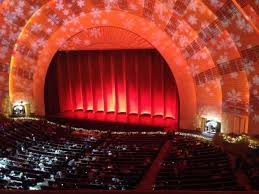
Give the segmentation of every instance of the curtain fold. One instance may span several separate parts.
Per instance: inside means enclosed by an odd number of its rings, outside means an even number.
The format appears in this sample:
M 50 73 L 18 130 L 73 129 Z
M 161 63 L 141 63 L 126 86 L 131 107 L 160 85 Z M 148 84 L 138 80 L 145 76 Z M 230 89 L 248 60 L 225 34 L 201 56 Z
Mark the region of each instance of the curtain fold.
M 94 109 L 94 100 L 93 95 L 94 97 L 93 88 L 93 74 L 90 56 L 89 54 L 84 60 L 86 62 L 82 65 L 84 65 L 84 69 L 86 72 L 85 76 L 86 82 L 86 88 L 85 93 L 86 91 L 86 97 L 87 111 L 93 111 Z
M 136 52 L 135 52 L 133 56 L 129 58 L 128 57 L 126 68 L 127 75 L 126 73 L 127 87 L 127 106 L 128 114 L 138 114 L 138 94 L 137 75 L 137 71 L 138 67 L 137 62 L 137 57 L 135 56 Z
M 152 64 L 152 73 L 151 78 L 152 76 L 152 83 L 151 81 L 152 87 L 151 86 L 152 97 L 152 114 L 155 116 L 164 116 L 164 65 L 156 65 L 159 64 L 163 64 L 163 59 L 162 59 L 156 55 L 159 55 L 156 53 L 152 58 L 153 63 Z
M 148 49 L 144 50 L 122 50 L 90 51 L 74 51 L 58 52 L 53 59 L 51 63 L 47 74 L 45 86 L 45 107 L 47 116 L 68 111 L 82 111 L 86 113 L 92 112 L 91 114 L 109 113 L 109 119 L 113 118 L 114 121 L 118 120 L 117 114 L 129 116 L 130 115 L 136 115 L 133 120 L 147 123 L 153 123 L 152 119 L 157 116 L 168 119 L 169 118 L 178 121 L 178 93 L 174 78 L 166 62 L 156 50 Z M 133 117 L 127 119 L 123 119 L 125 122 L 132 121 Z

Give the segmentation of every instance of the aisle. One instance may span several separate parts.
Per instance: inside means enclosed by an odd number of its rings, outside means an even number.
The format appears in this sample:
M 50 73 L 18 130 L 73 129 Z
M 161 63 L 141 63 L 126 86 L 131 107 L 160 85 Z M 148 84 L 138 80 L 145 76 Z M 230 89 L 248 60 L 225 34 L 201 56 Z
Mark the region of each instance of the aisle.
M 160 170 L 160 166 L 162 163 L 164 159 L 167 155 L 167 154 L 170 150 L 170 148 L 172 145 L 170 141 L 166 141 L 160 150 L 159 154 L 158 155 L 151 166 L 147 173 L 145 174 L 140 183 L 137 189 L 142 190 L 152 190 L 152 188 L 155 183 L 156 177 Z

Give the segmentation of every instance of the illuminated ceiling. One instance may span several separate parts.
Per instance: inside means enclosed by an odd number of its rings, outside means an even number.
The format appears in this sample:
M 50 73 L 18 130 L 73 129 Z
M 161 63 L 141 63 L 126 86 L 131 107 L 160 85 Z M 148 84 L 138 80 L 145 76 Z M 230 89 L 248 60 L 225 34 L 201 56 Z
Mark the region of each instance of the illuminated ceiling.
M 116 48 L 137 48 L 146 48 L 153 47 L 158 49 L 167 61 L 175 76 L 179 88 L 181 103 L 181 113 L 186 121 L 191 122 L 195 114 L 185 115 L 189 108 L 182 101 L 193 100 L 189 109 L 194 109 L 197 114 L 204 115 L 212 115 L 222 120 L 224 114 L 232 114 L 248 117 L 249 132 L 254 133 L 259 122 L 259 96 L 258 29 L 259 23 L 258 14 L 259 0 L 254 0 L 54 0 L 3 0 L 0 6 L 0 37 L 0 98 L 2 102 L 9 95 L 12 101 L 24 98 L 32 101 L 34 112 L 43 107 L 36 104 L 39 84 L 44 81 L 47 65 L 57 50 L 77 49 Z

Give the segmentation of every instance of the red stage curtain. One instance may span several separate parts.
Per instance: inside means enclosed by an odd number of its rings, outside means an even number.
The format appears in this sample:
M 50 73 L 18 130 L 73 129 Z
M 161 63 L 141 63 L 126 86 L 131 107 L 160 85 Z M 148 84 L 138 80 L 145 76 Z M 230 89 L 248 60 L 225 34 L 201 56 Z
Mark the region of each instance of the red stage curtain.
M 158 53 L 155 53 L 152 57 L 152 62 L 153 60 L 152 67 L 152 88 L 151 86 L 152 92 L 152 115 L 159 116 L 164 116 L 164 69 L 167 64 L 164 64 L 164 60 L 160 57 L 159 58 Z M 170 84 L 175 85 L 175 84 L 170 83 Z M 159 64 L 161 65 L 156 65 Z
M 134 52 L 132 57 L 128 58 L 126 69 L 127 75 L 126 74 L 127 84 L 127 100 L 128 98 L 127 105 L 128 105 L 127 108 L 129 114 L 138 114 L 138 79 L 137 74 L 138 70 L 137 59 L 137 52 L 131 51 Z
M 170 124 L 177 128 L 178 120 L 178 97 L 177 88 L 172 74 L 166 62 L 156 50 L 150 49 L 145 50 L 122 50 L 100 51 L 74 51 L 58 52 L 53 59 L 49 68 L 46 79 L 45 88 L 45 106 L 47 115 L 53 115 L 59 113 L 81 111 L 85 114 L 86 119 L 92 117 L 116 121 L 131 122 L 150 124 L 158 123 L 162 126 L 164 118 L 166 125 Z M 161 118 L 160 122 L 157 122 L 157 118 Z M 103 114 L 102 118 L 94 114 L 98 115 Z M 173 122 L 168 122 L 169 118 Z M 156 117 L 156 121 L 152 120 Z

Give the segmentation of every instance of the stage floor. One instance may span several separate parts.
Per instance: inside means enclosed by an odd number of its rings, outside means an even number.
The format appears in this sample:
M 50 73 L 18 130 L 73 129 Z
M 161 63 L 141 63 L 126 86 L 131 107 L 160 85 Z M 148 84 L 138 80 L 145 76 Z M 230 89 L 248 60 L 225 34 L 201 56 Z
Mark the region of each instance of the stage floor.
M 73 120 L 78 122 L 82 122 L 85 121 L 85 123 L 90 122 L 94 123 L 101 122 L 105 123 L 124 124 L 138 126 L 154 127 L 158 128 L 177 129 L 178 129 L 178 121 L 172 118 L 164 118 L 161 116 L 155 116 L 151 117 L 150 115 L 144 115 L 138 116 L 138 115 L 122 113 L 118 114 L 113 113 L 95 112 L 96 113 L 91 112 L 75 111 L 77 112 L 68 111 L 70 112 L 65 112 L 46 116 L 51 120 L 56 119 L 60 120 L 64 119 L 68 121 L 69 120 Z

